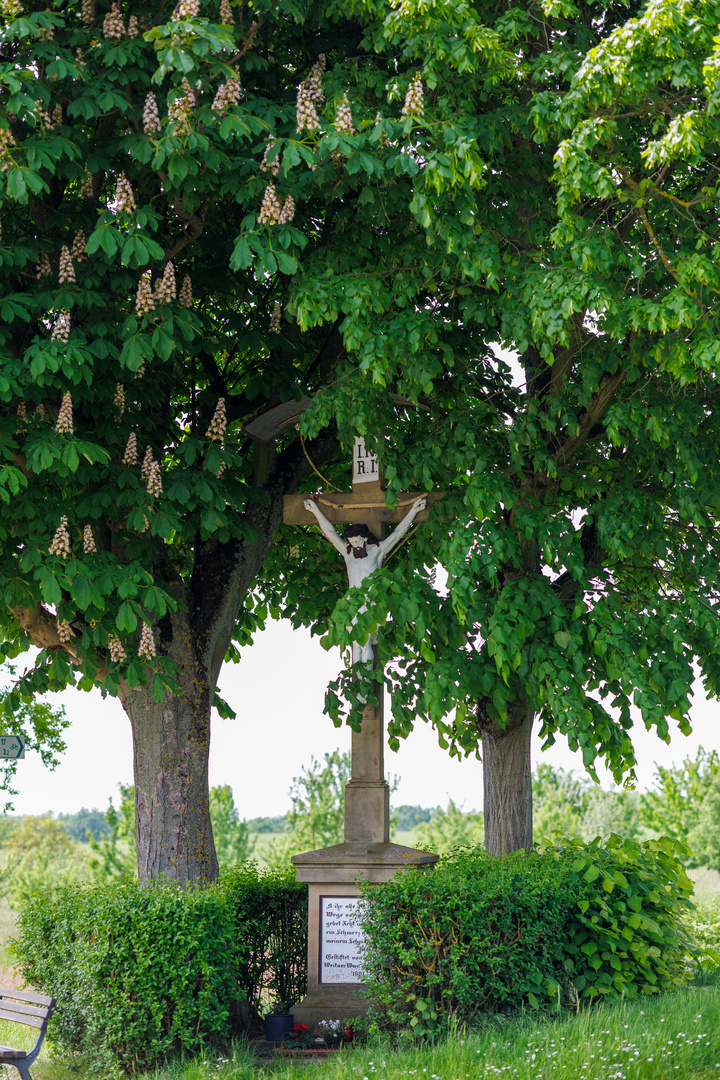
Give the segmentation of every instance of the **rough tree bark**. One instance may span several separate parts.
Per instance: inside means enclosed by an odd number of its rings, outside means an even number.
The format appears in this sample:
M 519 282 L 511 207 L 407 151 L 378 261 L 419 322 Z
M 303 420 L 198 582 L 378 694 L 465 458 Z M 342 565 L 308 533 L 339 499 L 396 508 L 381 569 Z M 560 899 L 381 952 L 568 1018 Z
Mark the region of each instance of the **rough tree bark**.
M 509 707 L 506 728 L 502 728 L 486 714 L 482 702 L 478 707 L 478 723 L 481 730 L 482 743 L 485 847 L 489 854 L 499 855 L 522 849 L 531 850 L 533 841 L 532 821 L 531 737 L 533 716 L 527 701 L 518 700 Z

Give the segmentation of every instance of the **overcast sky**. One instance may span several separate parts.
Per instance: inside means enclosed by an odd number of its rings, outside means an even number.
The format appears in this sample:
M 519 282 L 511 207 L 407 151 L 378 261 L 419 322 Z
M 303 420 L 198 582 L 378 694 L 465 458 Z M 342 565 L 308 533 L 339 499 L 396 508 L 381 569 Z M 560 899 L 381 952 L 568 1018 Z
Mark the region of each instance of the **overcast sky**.
M 225 665 L 221 678 L 221 692 L 237 712 L 237 720 L 213 719 L 210 759 L 210 785 L 230 784 L 242 818 L 283 814 L 288 807 L 287 793 L 292 780 L 310 760 L 338 747 L 349 750 L 350 729 L 337 730 L 322 712 L 325 687 L 342 666 L 338 651 L 328 653 L 305 631 L 293 631 L 288 622 L 272 624 L 243 654 L 239 665 Z M 16 814 L 71 813 L 83 807 L 104 809 L 120 783 L 132 783 L 132 753 L 130 725 L 118 701 L 99 695 L 68 691 L 53 698 L 63 702 L 72 723 L 66 734 L 67 751 L 55 772 L 45 771 L 36 754 L 30 752 L 18 766 Z M 397 753 L 386 752 L 386 772 L 401 777 L 393 804 L 446 805 L 450 796 L 466 810 L 482 809 L 482 765 L 474 758 L 458 761 L 439 748 L 433 731 L 421 724 Z M 720 751 L 720 703 L 706 701 L 698 683 L 692 716 L 694 731 L 690 738 L 680 734 L 671 720 L 674 735 L 669 747 L 642 727 L 633 733 L 637 749 L 639 787 L 652 786 L 655 761 L 667 766 L 697 752 L 699 746 Z M 562 740 L 542 757 L 551 764 L 582 771 L 581 758 L 570 753 Z M 533 748 L 534 764 L 542 756 L 538 739 Z M 604 786 L 613 786 L 606 776 Z

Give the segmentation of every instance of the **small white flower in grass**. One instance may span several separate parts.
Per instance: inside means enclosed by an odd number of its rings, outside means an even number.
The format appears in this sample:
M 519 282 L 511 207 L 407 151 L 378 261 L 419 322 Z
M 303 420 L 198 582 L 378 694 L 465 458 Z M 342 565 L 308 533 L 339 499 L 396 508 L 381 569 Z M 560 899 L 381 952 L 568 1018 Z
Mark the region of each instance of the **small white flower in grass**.
M 97 550 L 93 532 L 91 526 L 88 524 L 84 526 L 83 533 L 83 550 L 85 554 L 93 553 Z
M 123 172 L 117 182 L 115 196 L 116 208 L 118 212 L 133 213 L 136 209 L 136 205 L 133 190 L 131 184 Z
M 69 621 L 65 620 L 57 620 L 56 625 L 59 639 L 61 643 L 69 643 L 74 639 L 75 635 Z
M 192 288 L 190 276 L 191 275 L 185 274 L 179 296 L 180 305 L 186 308 L 190 308 L 192 305 Z
M 126 652 L 118 636 L 114 633 L 110 633 L 108 639 L 108 648 L 110 655 L 111 662 L 116 663 L 124 662 L 127 658 Z
M 206 437 L 216 441 L 222 441 L 226 432 L 227 424 L 225 401 L 224 397 L 218 400 L 212 420 L 206 432 Z
M 60 434 L 73 434 L 73 415 L 72 400 L 70 392 L 66 391 L 63 395 L 62 401 L 56 424 L 56 431 Z
M 67 515 L 61 516 L 61 523 L 57 528 L 49 548 L 50 554 L 58 556 L 62 558 L 70 558 L 72 553 L 70 538 L 67 526 Z
M 152 631 L 149 625 L 143 622 L 138 653 L 139 657 L 143 658 L 149 661 L 155 657 L 156 653 L 155 643 Z
M 59 263 L 59 284 L 75 284 L 76 278 L 70 251 L 67 245 L 62 245 Z
M 162 493 L 162 482 L 159 462 L 152 461 L 148 470 L 147 489 L 148 493 L 154 498 L 158 498 Z
M 51 340 L 63 343 L 67 343 L 71 328 L 71 320 L 69 310 L 61 309 L 60 313 L 51 333 Z
M 103 36 L 108 39 L 122 39 L 125 35 L 125 30 L 120 9 L 119 3 L 113 3 L 112 7 L 110 12 L 106 14 L 103 22 Z
M 135 432 L 131 432 L 129 436 L 122 462 L 127 467 L 137 465 L 138 458 L 137 437 Z
M 146 135 L 153 135 L 161 132 L 161 127 L 159 111 L 154 93 L 151 91 L 147 93 L 143 110 L 143 130 Z

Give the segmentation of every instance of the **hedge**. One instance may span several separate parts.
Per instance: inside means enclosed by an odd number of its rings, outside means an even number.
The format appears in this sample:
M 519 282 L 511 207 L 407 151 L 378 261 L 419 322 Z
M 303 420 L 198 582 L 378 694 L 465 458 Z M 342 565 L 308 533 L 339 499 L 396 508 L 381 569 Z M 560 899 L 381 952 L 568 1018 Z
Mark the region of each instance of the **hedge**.
M 667 839 L 640 844 L 611 835 L 604 843 L 567 840 L 554 847 L 496 857 L 479 850 L 455 852 L 429 871 L 409 871 L 381 887 L 364 887 L 365 968 L 372 1013 L 381 1025 L 424 1034 L 447 1027 L 452 1019 L 469 1022 L 480 1012 L 504 1010 L 551 1001 L 574 1005 L 583 999 L 653 993 L 690 979 L 689 959 L 704 956 L 682 920 L 692 909 L 692 886 L 681 864 L 682 847 Z M 702 962 L 713 965 L 720 957 L 706 953 Z
M 295 882 L 291 872 L 260 872 L 252 865 L 224 872 L 218 885 L 184 890 L 172 882 L 158 881 L 141 888 L 137 882 L 96 887 L 76 883 L 30 899 L 21 910 L 13 949 L 25 979 L 36 989 L 56 997 L 58 1004 L 49 1029 L 49 1038 L 60 1047 L 81 1052 L 89 1064 L 97 1068 L 120 1067 L 128 1073 L 158 1065 L 179 1052 L 193 1053 L 227 1044 L 243 1019 L 247 1024 L 262 1006 L 262 992 L 297 1000 L 305 991 L 307 887 Z

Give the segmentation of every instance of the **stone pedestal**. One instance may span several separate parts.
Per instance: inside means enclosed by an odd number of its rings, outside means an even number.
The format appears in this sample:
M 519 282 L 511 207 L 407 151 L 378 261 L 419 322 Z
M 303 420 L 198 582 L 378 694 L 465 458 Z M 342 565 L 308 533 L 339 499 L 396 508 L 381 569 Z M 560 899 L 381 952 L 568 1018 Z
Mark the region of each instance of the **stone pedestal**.
M 292 1009 L 295 1023 L 305 1023 L 312 1027 L 321 1020 L 360 1016 L 367 1011 L 367 1003 L 361 993 L 362 983 L 358 977 L 355 957 L 356 941 L 351 926 L 353 901 L 359 894 L 356 882 L 363 880 L 378 883 L 389 881 L 400 869 L 433 865 L 439 856 L 387 842 L 347 842 L 330 847 L 293 856 L 297 880 L 307 882 L 309 887 L 308 932 L 308 988 L 306 998 Z

